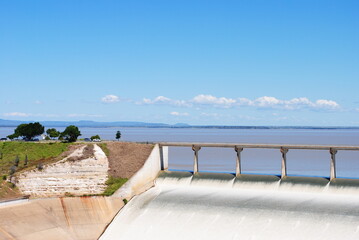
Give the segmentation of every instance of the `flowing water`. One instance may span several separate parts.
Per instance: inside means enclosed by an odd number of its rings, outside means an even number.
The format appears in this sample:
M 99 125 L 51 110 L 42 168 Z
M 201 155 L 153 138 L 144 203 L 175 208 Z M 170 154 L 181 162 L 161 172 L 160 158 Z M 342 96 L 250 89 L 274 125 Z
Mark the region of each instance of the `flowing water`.
M 133 199 L 116 217 L 100 239 L 105 240 L 124 239 L 128 240 L 159 239 L 211 239 L 215 240 L 222 239 L 301 239 L 305 240 L 312 239 L 345 239 L 350 240 L 359 239 L 359 192 L 357 188 L 344 186 L 331 186 L 323 180 L 305 180 L 298 178 L 293 181 L 284 182 L 272 176 L 252 177 L 248 179 L 236 179 L 231 175 L 205 175 L 204 177 L 180 176 L 177 173 L 159 177 L 155 187 Z

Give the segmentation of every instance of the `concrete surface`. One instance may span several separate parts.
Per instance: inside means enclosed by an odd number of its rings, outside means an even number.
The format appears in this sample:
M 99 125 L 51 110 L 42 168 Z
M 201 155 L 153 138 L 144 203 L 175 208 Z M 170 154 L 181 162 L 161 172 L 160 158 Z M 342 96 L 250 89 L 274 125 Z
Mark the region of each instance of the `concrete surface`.
M 97 239 L 119 210 L 124 205 L 122 200 L 118 198 L 108 197 L 78 197 L 74 198 L 54 198 L 30 200 L 29 202 L 14 204 L 10 206 L 0 206 L 0 240 L 53 240 L 92 240 Z
M 161 170 L 160 151 L 159 145 L 157 143 L 152 151 L 150 155 L 141 169 L 126 182 L 119 190 L 115 192 L 113 196 L 118 197 L 129 200 L 134 196 L 142 193 L 154 186 L 154 182 L 158 175 Z M 165 166 L 169 165 L 168 164 L 168 151 L 167 148 L 164 152 Z

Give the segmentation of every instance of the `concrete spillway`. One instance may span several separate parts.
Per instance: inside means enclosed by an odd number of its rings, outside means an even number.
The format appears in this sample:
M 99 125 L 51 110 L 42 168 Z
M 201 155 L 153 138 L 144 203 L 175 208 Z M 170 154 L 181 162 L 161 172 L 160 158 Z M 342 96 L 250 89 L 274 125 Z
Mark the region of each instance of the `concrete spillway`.
M 244 176 L 238 179 L 229 174 L 199 174 L 195 177 L 188 173 L 164 173 L 157 179 L 155 187 L 131 200 L 119 213 L 104 233 L 100 240 L 124 239 L 129 240 L 146 239 L 265 239 L 359 239 L 359 189 L 355 181 L 340 181 L 329 183 L 328 179 L 318 178 L 289 178 L 281 180 L 275 176 Z
M 13 202 L 9 205 L 3 204 L 0 205 L 0 240 L 38 240 L 42 239 L 47 240 L 93 240 L 98 238 L 102 233 L 105 228 L 111 221 L 114 216 L 123 205 L 122 199 L 107 197 L 79 197 L 77 198 L 52 198 Z

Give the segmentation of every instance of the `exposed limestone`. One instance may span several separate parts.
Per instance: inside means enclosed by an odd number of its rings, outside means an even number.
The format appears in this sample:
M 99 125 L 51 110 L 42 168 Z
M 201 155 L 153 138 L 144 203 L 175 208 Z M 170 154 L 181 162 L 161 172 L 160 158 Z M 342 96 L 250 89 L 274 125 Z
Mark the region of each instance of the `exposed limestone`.
M 58 162 L 44 166 L 43 170 L 34 169 L 34 170 L 24 172 L 18 175 L 16 184 L 23 194 L 34 196 L 44 196 L 48 197 L 57 196 L 61 196 L 67 193 L 75 195 L 94 194 L 101 194 L 106 187 L 105 183 L 108 177 L 108 170 L 109 166 L 107 157 L 100 147 L 94 144 L 93 156 L 83 159 L 83 153 L 85 146 L 75 150 L 72 154 Z

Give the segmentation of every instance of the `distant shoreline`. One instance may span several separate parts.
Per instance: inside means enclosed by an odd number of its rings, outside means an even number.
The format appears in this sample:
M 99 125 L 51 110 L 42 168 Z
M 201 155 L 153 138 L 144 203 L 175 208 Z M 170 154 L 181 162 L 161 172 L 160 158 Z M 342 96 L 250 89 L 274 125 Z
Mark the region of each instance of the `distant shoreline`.
M 125 127 L 134 128 L 191 128 L 214 129 L 314 129 L 318 130 L 323 129 L 323 130 L 336 129 L 359 129 L 359 126 L 252 126 L 230 125 L 192 125 L 184 123 L 169 124 L 161 123 L 138 122 L 134 121 L 126 121 L 104 122 L 100 122 L 84 120 L 78 121 L 39 121 L 43 126 L 48 127 L 66 127 L 70 125 L 74 125 L 78 127 L 99 128 Z M 26 123 L 35 122 L 37 121 L 31 121 L 9 120 L 0 119 L 0 127 L 16 127 L 21 124 Z
M 278 130 L 282 129 L 291 130 L 289 129 L 298 130 L 359 130 L 359 127 L 320 127 L 312 126 L 314 127 L 308 126 L 120 126 L 122 125 L 114 126 L 101 126 L 99 125 L 95 126 L 85 125 L 87 126 L 77 125 L 80 128 L 147 128 L 170 129 L 248 129 L 254 129 L 265 130 L 278 129 Z M 47 124 L 43 125 L 47 128 L 52 127 L 66 127 L 69 125 L 45 125 Z M 19 125 L 8 126 L 10 125 L 4 126 L 0 125 L 1 128 L 15 128 Z

